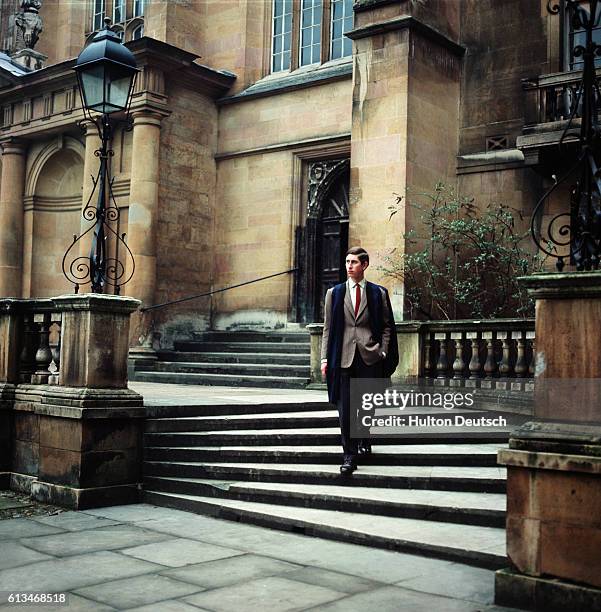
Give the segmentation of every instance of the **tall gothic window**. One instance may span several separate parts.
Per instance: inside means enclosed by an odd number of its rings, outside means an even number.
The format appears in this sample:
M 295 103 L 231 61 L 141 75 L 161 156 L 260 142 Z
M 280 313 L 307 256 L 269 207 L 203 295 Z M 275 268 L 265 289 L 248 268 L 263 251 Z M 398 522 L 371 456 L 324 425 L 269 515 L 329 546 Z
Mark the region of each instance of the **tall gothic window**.
M 125 21 L 125 0 L 113 0 L 113 24 L 117 24 Z
M 103 26 L 105 15 L 105 0 L 94 0 L 93 27 L 94 30 L 100 30 Z
M 352 41 L 344 35 L 353 28 L 353 0 L 332 0 L 331 40 L 331 45 L 330 58 L 335 59 L 352 55 Z
M 291 62 L 292 17 L 292 0 L 274 0 L 273 5 L 273 29 L 272 52 L 272 71 L 276 72 L 289 69 Z
M 134 17 L 140 17 L 144 15 L 145 4 L 145 0 L 134 0 Z
M 302 0 L 301 13 L 301 26 L 300 59 L 299 64 L 302 66 L 319 63 L 321 58 L 321 34 L 322 4 L 321 0 Z
M 352 41 L 344 35 L 353 28 L 353 0 L 273 0 L 272 9 L 272 39 L 271 72 L 294 70 L 299 67 L 322 63 L 332 60 L 350 56 L 352 52 Z

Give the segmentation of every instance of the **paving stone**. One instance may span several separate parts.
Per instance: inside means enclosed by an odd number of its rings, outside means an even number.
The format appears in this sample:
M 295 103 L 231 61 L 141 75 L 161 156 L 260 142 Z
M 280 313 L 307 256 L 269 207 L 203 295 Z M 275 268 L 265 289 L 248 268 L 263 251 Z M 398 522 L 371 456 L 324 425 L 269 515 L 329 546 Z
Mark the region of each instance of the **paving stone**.
M 360 576 L 341 573 L 313 567 L 306 567 L 295 571 L 287 572 L 285 577 L 289 579 L 309 584 L 322 586 L 349 594 L 357 593 L 381 587 L 382 583 L 369 580 Z
M 25 518 L 17 518 L 15 519 L 9 519 L 0 521 L 0 541 L 11 539 L 26 538 L 61 533 L 65 530 L 41 524 L 31 519 Z
M 482 606 L 475 603 L 415 592 L 392 586 L 382 588 L 349 596 L 328 604 L 319 606 L 319 612 L 346 612 L 358 610 L 384 612 L 482 612 Z M 432 575 L 431 580 L 436 579 Z
M 121 550 L 123 554 L 171 567 L 177 567 L 241 555 L 242 551 L 187 539 L 178 538 L 165 541 L 138 546 Z
M 158 602 L 164 599 L 171 599 L 200 592 L 205 589 L 199 586 L 187 583 L 164 576 L 156 575 L 146 575 L 136 577 L 106 582 L 96 585 L 78 589 L 76 593 L 83 596 L 112 606 L 118 609 L 128 609 Z
M 489 570 L 469 566 L 461 564 L 455 564 L 439 568 L 436 574 L 436 580 L 432 580 L 431 576 L 424 575 L 401 581 L 396 584 L 401 587 L 418 591 L 447 596 L 487 604 L 494 604 L 494 572 Z
M 67 593 L 68 603 L 64 605 L 42 608 L 40 604 L 22 605 L 17 606 L 9 604 L 0 607 L 0 612 L 91 612 L 112 612 L 116 610 L 113 607 L 90 600 L 71 593 Z
M 159 565 L 125 556 L 111 551 L 100 551 L 93 553 L 43 561 L 28 565 L 25 572 L 22 567 L 13 568 L 0 571 L 0 591 L 19 590 L 23 591 L 32 590 L 37 591 L 62 592 L 111 580 L 157 572 L 164 568 Z
M 285 612 L 305 609 L 332 601 L 343 596 L 341 592 L 319 586 L 311 585 L 294 581 L 281 577 L 267 577 L 253 580 L 235 585 L 212 590 L 188 597 L 183 598 L 185 602 L 219 612 L 263 612 L 267 609 L 271 612 Z
M 299 571 L 303 569 L 298 565 L 253 554 L 246 554 L 240 556 L 198 564 L 179 569 L 168 570 L 161 573 L 165 575 L 208 588 L 217 588 L 234 584 L 256 578 L 270 576 Z
M 59 535 L 30 538 L 23 540 L 23 544 L 38 551 L 61 557 L 65 556 L 76 555 L 103 550 L 112 550 L 129 547 L 135 545 L 156 542 L 170 539 L 168 535 L 146 530 L 130 525 L 116 525 L 83 531 L 64 533 Z
M 80 531 L 119 524 L 119 521 L 107 519 L 90 515 L 84 512 L 68 511 L 56 515 L 46 516 L 40 516 L 32 517 L 32 520 L 45 525 L 56 527 L 69 531 Z
M 209 612 L 209 611 L 190 605 L 178 600 L 169 600 L 157 603 L 129 609 L 128 612 Z
M 30 549 L 15 541 L 10 541 L 1 543 L 0 550 L 0 570 L 21 566 L 53 558 L 49 555 L 43 554 Z

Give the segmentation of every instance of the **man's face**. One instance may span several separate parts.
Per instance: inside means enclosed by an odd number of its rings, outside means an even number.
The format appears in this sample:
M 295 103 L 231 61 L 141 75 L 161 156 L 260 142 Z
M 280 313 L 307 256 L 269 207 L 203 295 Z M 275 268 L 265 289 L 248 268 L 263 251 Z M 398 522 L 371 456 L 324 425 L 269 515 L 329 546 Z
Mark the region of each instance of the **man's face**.
M 346 269 L 348 278 L 356 282 L 360 282 L 363 278 L 365 269 L 369 266 L 369 262 L 361 263 L 357 255 L 347 255 L 346 260 Z

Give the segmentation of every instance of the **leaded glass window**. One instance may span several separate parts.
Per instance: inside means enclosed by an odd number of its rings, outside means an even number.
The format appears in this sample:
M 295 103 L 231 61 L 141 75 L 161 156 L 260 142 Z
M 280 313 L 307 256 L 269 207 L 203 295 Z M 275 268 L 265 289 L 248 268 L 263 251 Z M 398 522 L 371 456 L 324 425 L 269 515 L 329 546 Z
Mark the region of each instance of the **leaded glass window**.
M 134 17 L 139 17 L 144 15 L 145 4 L 145 0 L 134 0 Z
M 94 31 L 102 29 L 104 24 L 105 12 L 105 0 L 95 0 L 93 5 L 94 9 L 93 20 L 93 27 Z
M 292 0 L 273 0 L 273 26 L 272 49 L 272 71 L 276 72 L 290 69 L 291 55 L 292 31 Z
M 120 23 L 125 21 L 125 0 L 113 0 L 113 24 Z
M 300 54 L 299 65 L 304 66 L 320 62 L 321 56 L 321 34 L 322 12 L 322 0 L 302 0 L 301 11 L 301 31 Z
M 352 55 L 352 41 L 343 35 L 352 29 L 353 25 L 353 0 L 332 0 L 331 9 L 331 42 L 330 59 L 336 59 Z

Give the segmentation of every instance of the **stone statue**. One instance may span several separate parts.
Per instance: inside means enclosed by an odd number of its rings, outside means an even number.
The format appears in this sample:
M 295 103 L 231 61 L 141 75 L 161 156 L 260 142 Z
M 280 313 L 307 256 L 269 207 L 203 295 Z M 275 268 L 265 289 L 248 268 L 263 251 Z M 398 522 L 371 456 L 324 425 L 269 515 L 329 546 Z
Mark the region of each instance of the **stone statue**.
M 22 0 L 20 3 L 20 11 L 14 16 L 15 36 L 14 50 L 17 51 L 24 49 L 33 49 L 38 40 L 43 28 L 43 23 L 39 13 L 42 4 L 41 0 Z

